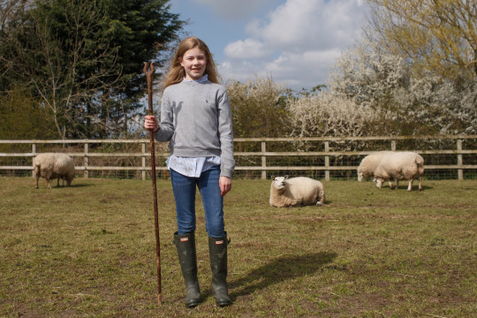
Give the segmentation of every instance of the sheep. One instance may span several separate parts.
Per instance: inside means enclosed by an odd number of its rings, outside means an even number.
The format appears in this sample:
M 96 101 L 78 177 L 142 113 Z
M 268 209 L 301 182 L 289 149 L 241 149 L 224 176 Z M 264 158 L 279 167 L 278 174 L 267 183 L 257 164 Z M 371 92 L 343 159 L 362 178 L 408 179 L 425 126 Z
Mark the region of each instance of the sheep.
M 51 188 L 50 180 L 56 178 L 57 178 L 57 186 L 59 186 L 59 180 L 62 179 L 64 186 L 64 181 L 66 181 L 69 187 L 75 176 L 75 168 L 73 160 L 70 156 L 62 153 L 43 153 L 37 155 L 33 160 L 33 176 L 36 180 L 36 188 L 39 188 L 38 182 L 40 177 L 45 178 L 49 189 Z
M 270 198 L 269 202 L 272 207 L 287 207 L 301 205 L 320 205 L 324 204 L 325 196 L 323 184 L 320 181 L 305 177 L 300 177 L 291 178 L 286 177 L 275 177 L 271 183 L 270 194 Z
M 418 153 L 412 152 L 380 151 L 366 156 L 361 162 L 357 170 L 358 174 L 358 181 L 361 181 L 365 178 L 373 177 L 373 180 L 378 188 L 382 188 L 383 182 L 388 180 L 391 190 L 399 186 L 399 180 L 408 180 L 408 191 L 412 191 L 412 184 L 414 179 L 418 179 L 419 183 L 418 187 L 420 192 L 422 189 L 422 177 L 424 173 L 424 159 Z M 396 185 L 392 182 L 396 180 Z
M 374 176 L 374 172 L 378 166 L 381 160 L 384 156 L 389 155 L 393 153 L 392 151 L 378 151 L 380 152 L 375 152 L 368 155 L 364 158 L 363 158 L 361 162 L 357 169 L 358 181 L 360 182 L 364 180 L 365 179 L 373 178 Z

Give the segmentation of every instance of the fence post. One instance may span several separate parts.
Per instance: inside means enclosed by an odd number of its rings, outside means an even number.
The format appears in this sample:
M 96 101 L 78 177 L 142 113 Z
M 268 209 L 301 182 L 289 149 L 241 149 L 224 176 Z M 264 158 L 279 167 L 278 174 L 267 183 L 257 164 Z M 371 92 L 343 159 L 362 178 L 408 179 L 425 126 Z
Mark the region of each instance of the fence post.
M 33 155 L 32 158 L 32 167 L 33 169 L 34 168 L 33 165 L 33 159 L 36 155 L 36 144 L 34 143 L 32 143 L 32 149 L 31 151 Z M 34 174 L 33 170 L 32 168 L 32 175 L 33 178 L 33 172 Z
M 393 140 L 391 142 L 391 149 L 392 151 L 396 151 L 396 142 L 397 141 Z
M 457 141 L 457 149 L 458 153 L 457 158 L 457 164 L 458 166 L 462 166 L 463 164 L 463 158 L 461 153 L 460 153 L 462 150 L 462 141 L 463 140 L 459 139 Z M 463 173 L 463 169 L 458 169 L 458 180 L 463 180 L 464 178 Z
M 142 153 L 142 170 L 141 174 L 142 180 L 146 180 L 146 169 L 145 171 L 146 165 L 146 144 L 144 141 L 141 145 Z
M 266 169 L 266 157 L 264 154 L 266 151 L 266 141 L 262 141 L 261 144 L 261 150 L 262 154 L 261 161 L 261 165 L 262 169 L 261 174 L 261 179 L 266 179 L 267 177 L 267 173 L 265 169 Z
M 326 181 L 330 181 L 330 170 L 325 170 L 325 179 Z M 329 156 L 325 156 L 325 167 L 328 168 L 329 168 L 330 165 Z M 325 147 L 325 152 L 329 152 L 329 141 L 325 141 L 324 143 Z
M 84 170 L 84 178 L 88 178 L 89 177 L 88 168 L 89 159 L 88 156 L 88 151 L 89 147 L 88 143 L 85 143 L 84 146 L 84 158 L 83 162 Z

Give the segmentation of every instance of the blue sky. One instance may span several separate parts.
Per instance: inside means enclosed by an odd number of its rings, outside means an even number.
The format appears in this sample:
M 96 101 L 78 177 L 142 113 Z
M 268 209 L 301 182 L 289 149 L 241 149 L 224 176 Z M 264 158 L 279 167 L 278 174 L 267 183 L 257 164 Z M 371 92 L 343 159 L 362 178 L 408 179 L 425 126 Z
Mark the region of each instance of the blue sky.
M 223 79 L 245 81 L 260 77 L 270 77 L 276 82 L 293 89 L 309 88 L 326 82 L 331 69 L 342 52 L 356 44 L 361 36 L 361 29 L 365 25 L 367 7 L 364 0 L 170 0 L 171 11 L 180 14 L 181 19 L 189 21 L 184 30 L 187 34 L 197 36 L 207 43 L 213 54 L 220 73 Z

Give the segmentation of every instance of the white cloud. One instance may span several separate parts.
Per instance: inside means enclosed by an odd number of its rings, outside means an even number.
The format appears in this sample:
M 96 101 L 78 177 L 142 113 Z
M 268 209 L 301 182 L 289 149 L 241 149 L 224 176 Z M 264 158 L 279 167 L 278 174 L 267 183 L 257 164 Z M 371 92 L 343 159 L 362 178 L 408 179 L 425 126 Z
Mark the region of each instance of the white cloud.
M 225 49 L 226 61 L 222 64 L 226 65 L 224 77 L 231 75 L 246 77 L 241 71 L 243 63 L 247 59 L 250 67 L 245 71 L 255 74 L 264 73 L 271 75 L 273 79 L 279 82 L 288 83 L 296 88 L 309 87 L 325 82 L 330 69 L 333 65 L 340 52 L 353 45 L 360 36 L 361 28 L 365 21 L 365 14 L 367 7 L 362 4 L 361 0 L 288 0 L 267 15 L 264 19 L 251 21 L 246 28 L 249 38 L 230 43 Z
M 258 77 L 266 77 L 271 75 L 266 72 L 264 68 L 257 67 L 257 64 L 249 61 L 235 61 L 233 62 L 229 61 L 218 64 L 218 70 L 222 77 L 226 80 L 235 80 L 239 81 L 244 82 L 250 79 Z
M 260 58 L 266 56 L 270 53 L 268 49 L 263 42 L 248 38 L 248 39 L 236 41 L 229 44 L 225 47 L 225 53 L 228 57 L 238 59 L 243 59 Z
M 315 86 L 315 85 L 325 83 L 331 66 L 341 53 L 339 50 L 332 49 L 326 50 L 306 51 L 302 53 L 294 53 L 286 52 L 276 59 L 265 64 L 265 70 L 278 80 L 286 82 L 289 81 L 301 83 L 299 88 Z
M 333 50 L 315 51 L 306 51 L 302 53 L 285 52 L 275 59 L 266 60 L 260 63 L 248 60 L 233 60 L 224 62 L 219 65 L 219 71 L 225 79 L 232 79 L 242 81 L 246 81 L 258 77 L 272 77 L 273 80 L 283 85 L 300 89 L 306 87 L 311 87 L 316 85 L 325 83 L 330 69 L 334 62 L 341 53 L 339 50 Z
M 238 19 L 243 18 L 249 16 L 255 12 L 259 8 L 273 0 L 193 0 L 196 2 L 201 4 L 210 6 L 218 15 L 224 18 L 234 19 Z
M 258 25 L 256 21 L 252 22 L 247 28 L 253 37 L 261 39 L 271 45 L 280 48 L 286 48 L 294 45 L 297 50 L 299 48 L 339 46 L 350 44 L 359 33 L 362 22 L 362 16 L 363 11 L 356 0 L 336 0 L 332 1 L 318 0 L 289 0 L 279 7 L 270 14 L 267 21 L 262 22 L 262 25 Z
M 300 43 L 309 36 L 310 27 L 313 23 L 314 18 L 316 14 L 317 0 L 289 0 L 270 14 L 268 23 L 260 26 L 255 23 L 255 27 L 249 27 L 249 30 L 254 30 L 252 35 L 260 38 L 272 45 L 280 47 Z

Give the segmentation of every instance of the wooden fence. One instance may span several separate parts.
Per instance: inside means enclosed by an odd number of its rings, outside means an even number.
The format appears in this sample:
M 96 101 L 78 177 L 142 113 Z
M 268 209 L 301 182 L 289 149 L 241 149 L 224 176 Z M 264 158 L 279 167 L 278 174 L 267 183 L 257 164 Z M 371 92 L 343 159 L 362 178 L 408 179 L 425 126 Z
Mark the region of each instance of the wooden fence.
M 477 171 L 477 135 L 443 135 L 441 136 L 391 136 L 335 138 L 329 137 L 297 138 L 235 138 L 235 157 L 238 163 L 236 171 L 251 171 L 258 172 L 261 178 L 265 179 L 269 173 L 277 173 L 298 171 L 303 172 L 322 172 L 325 180 L 331 180 L 331 173 L 341 171 L 355 172 L 359 162 L 356 158 L 360 158 L 374 151 L 381 150 L 400 150 L 415 151 L 428 158 L 445 155 L 454 161 L 450 164 L 438 164 L 432 163 L 424 165 L 426 170 L 443 170 L 456 171 L 458 180 L 464 179 L 464 171 Z M 75 162 L 81 161 L 81 165 L 76 164 L 76 170 L 81 172 L 86 179 L 92 171 L 139 171 L 142 179 L 146 179 L 147 173 L 150 169 L 147 163 L 150 154 L 147 148 L 150 140 L 144 139 L 109 139 L 99 140 L 83 139 L 81 140 L 0 140 L 0 146 L 9 144 L 11 149 L 19 146 L 28 147 L 29 152 L 0 152 L 0 172 L 5 171 L 32 170 L 31 160 L 29 165 L 3 165 L 6 158 L 31 158 L 39 153 L 48 151 L 38 151 L 38 146 L 57 145 L 67 146 L 76 144 L 75 152 L 64 151 L 69 155 L 76 158 Z M 116 166 L 105 165 L 99 166 L 90 164 L 91 159 L 100 157 L 107 158 L 140 158 L 140 165 Z M 139 145 L 141 150 L 137 152 L 121 152 L 107 151 L 95 152 L 91 145 L 105 145 L 103 144 Z M 319 158 L 320 164 L 283 165 L 283 158 L 298 158 L 302 161 L 308 158 Z M 371 142 L 379 142 L 379 147 L 358 149 L 353 143 L 367 144 Z M 433 145 L 428 149 L 414 149 L 410 144 L 417 144 L 430 141 Z M 352 164 L 335 164 L 333 158 L 355 158 Z M 157 156 L 168 157 L 164 146 Z M 160 172 L 168 169 L 163 165 L 156 167 Z M 437 143 L 446 144 L 445 149 L 438 149 Z M 255 144 L 256 150 L 248 150 L 251 144 Z M 339 149 L 342 144 L 348 145 L 345 150 Z M 243 165 L 241 161 L 254 163 Z M 247 160 L 252 157 L 258 160 Z M 278 161 L 278 165 L 270 161 Z M 309 147 L 313 142 L 315 146 Z

